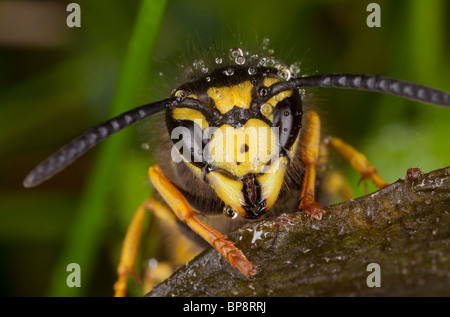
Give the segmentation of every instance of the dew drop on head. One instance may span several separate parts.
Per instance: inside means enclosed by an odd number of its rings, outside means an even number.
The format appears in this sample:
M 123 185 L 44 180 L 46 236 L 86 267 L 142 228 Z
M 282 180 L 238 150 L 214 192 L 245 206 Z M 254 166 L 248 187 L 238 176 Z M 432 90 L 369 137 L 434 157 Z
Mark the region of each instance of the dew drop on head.
M 291 64 L 289 68 L 290 70 L 293 74 L 293 75 L 297 76 L 300 72 L 301 71 L 300 62 L 296 62 L 292 64 Z
M 242 56 L 244 55 L 242 49 L 238 47 L 234 47 L 236 48 L 231 48 L 229 52 L 229 57 L 231 60 L 235 60 L 238 56 Z
M 208 67 L 204 66 L 202 66 L 201 69 L 200 69 L 203 74 L 207 74 L 209 70 Z
M 264 38 L 262 41 L 262 50 L 267 50 L 268 46 L 270 42 L 270 39 L 268 38 Z
M 261 108 L 261 112 L 263 115 L 267 117 L 271 115 L 273 110 L 273 108 L 271 104 L 267 103 L 265 103 Z
M 283 66 L 282 69 L 281 67 L 277 73 L 277 77 L 278 76 L 280 80 L 285 81 L 287 81 L 291 79 L 292 75 L 288 68 Z
M 278 64 L 278 60 L 274 57 L 272 56 L 268 58 L 267 58 L 266 62 L 266 66 L 270 67 L 274 67 Z
M 203 73 L 208 71 L 208 69 L 205 65 L 204 61 L 200 59 L 196 60 L 192 63 L 193 67 L 197 70 L 199 70 Z
M 258 65 L 259 66 L 267 66 L 267 59 L 266 57 L 262 57 L 259 62 Z
M 248 74 L 251 75 L 255 75 L 257 73 L 257 69 L 254 67 L 249 67 L 248 70 Z
M 245 57 L 241 55 L 237 56 L 235 59 L 235 63 L 238 65 L 243 65 L 245 62 Z
M 234 69 L 231 67 L 227 68 L 225 71 L 224 69 L 224 74 L 227 76 L 232 76 L 234 73 Z

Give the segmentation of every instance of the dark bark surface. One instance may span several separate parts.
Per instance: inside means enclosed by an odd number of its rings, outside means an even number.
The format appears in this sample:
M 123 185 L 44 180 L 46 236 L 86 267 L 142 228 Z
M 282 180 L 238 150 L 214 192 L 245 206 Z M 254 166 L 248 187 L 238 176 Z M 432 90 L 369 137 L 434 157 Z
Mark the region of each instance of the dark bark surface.
M 423 174 L 415 169 L 409 170 L 406 178 L 374 193 L 325 208 L 327 212 L 321 220 L 312 220 L 303 212 L 281 216 L 245 225 L 233 231 L 229 237 L 244 253 L 251 262 L 259 267 L 256 275 L 249 279 L 233 268 L 213 249 L 208 249 L 179 269 L 168 279 L 154 288 L 148 296 L 450 296 L 450 167 Z M 372 272 L 366 269 L 370 263 L 379 263 L 381 287 L 368 287 L 366 280 Z

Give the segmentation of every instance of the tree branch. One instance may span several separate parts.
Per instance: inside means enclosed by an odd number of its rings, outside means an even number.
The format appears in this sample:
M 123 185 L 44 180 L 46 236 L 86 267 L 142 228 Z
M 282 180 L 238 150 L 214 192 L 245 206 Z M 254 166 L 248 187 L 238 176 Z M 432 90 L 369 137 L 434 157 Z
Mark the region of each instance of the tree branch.
M 312 220 L 303 212 L 281 216 L 245 225 L 233 231 L 229 237 L 260 270 L 253 278 L 248 279 L 234 269 L 213 249 L 208 249 L 179 269 L 168 279 L 154 288 L 148 296 L 437 296 L 450 296 L 450 167 L 424 174 L 417 169 L 409 169 L 406 178 L 374 193 L 325 208 L 327 212 L 321 221 Z M 369 287 L 365 281 L 371 272 L 366 270 L 369 263 L 379 263 L 381 271 L 381 287 Z

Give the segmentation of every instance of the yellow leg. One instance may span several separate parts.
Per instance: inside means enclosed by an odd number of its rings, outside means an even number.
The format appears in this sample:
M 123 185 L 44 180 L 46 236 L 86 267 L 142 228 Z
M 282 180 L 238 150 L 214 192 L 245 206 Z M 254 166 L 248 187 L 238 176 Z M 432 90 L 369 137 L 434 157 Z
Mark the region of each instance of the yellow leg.
M 203 248 L 198 246 L 194 241 L 180 232 L 178 227 L 176 215 L 165 204 L 155 200 L 152 205 L 151 211 L 158 219 L 158 226 L 162 226 L 164 238 L 161 242 L 170 243 L 171 252 L 166 255 L 169 257 L 162 262 L 155 259 L 149 262 L 145 269 L 143 285 L 145 295 L 152 290 L 154 284 L 155 285 L 165 280 L 173 273 L 176 268 L 189 261 L 202 251 Z
M 360 173 L 363 179 L 371 179 L 374 184 L 380 189 L 385 187 L 390 185 L 380 177 L 377 172 L 373 165 L 367 160 L 366 156 L 362 154 L 355 149 L 351 146 L 347 144 L 340 139 L 335 137 L 328 137 L 326 140 L 327 143 L 331 145 L 351 164 L 354 169 Z
M 325 188 L 325 192 L 331 195 L 339 195 L 342 200 L 348 200 L 353 198 L 352 190 L 349 185 L 345 177 L 340 172 L 336 171 L 331 171 L 326 177 L 324 183 Z
M 157 200 L 153 200 L 150 207 L 153 214 L 162 222 L 161 225 L 166 226 L 165 230 L 170 232 L 170 236 L 169 238 L 174 246 L 174 252 L 171 252 L 171 256 L 170 260 L 176 263 L 182 263 L 186 262 L 190 260 L 202 250 L 190 239 L 184 235 L 180 233 L 177 224 L 177 219 L 173 212 L 164 204 Z M 166 237 L 169 233 L 165 233 Z
M 145 271 L 144 281 L 143 286 L 144 290 L 144 294 L 148 294 L 152 289 L 154 285 L 162 282 L 168 278 L 174 272 L 176 268 L 182 265 L 182 263 L 164 262 L 156 262 L 155 266 L 148 266 Z
M 126 236 L 123 245 L 120 260 L 117 271 L 119 277 L 114 285 L 115 297 L 122 297 L 126 295 L 127 279 L 131 273 L 138 281 L 139 280 L 134 269 L 141 236 L 142 226 L 146 210 L 150 209 L 153 199 L 149 199 L 140 205 L 128 228 Z
M 319 155 L 320 135 L 320 119 L 317 113 L 310 111 L 304 114 L 306 119 L 302 140 L 302 161 L 305 166 L 305 173 L 302 187 L 301 200 L 299 207 L 302 210 L 310 214 L 311 218 L 322 219 L 322 214 L 326 212 L 319 203 L 315 201 L 315 191 L 316 167 Z
M 149 170 L 149 176 L 152 183 L 155 188 L 174 212 L 179 219 L 187 224 L 192 230 L 198 234 L 211 245 L 234 267 L 239 269 L 246 277 L 253 276 L 256 272 L 256 267 L 252 265 L 239 249 L 238 249 L 220 233 L 201 222 L 194 215 L 194 213 L 186 199 L 179 191 L 171 181 L 163 172 L 158 165 L 153 165 Z
M 117 271 L 118 273 L 118 279 L 114 285 L 115 297 L 121 297 L 125 296 L 127 287 L 127 280 L 130 273 L 138 281 L 140 280 L 135 271 L 135 266 L 137 254 L 139 247 L 145 212 L 150 211 L 160 220 L 172 230 L 177 230 L 176 225 L 176 217 L 166 206 L 154 198 L 150 198 L 140 205 L 128 228 L 126 236 L 123 244 L 122 251 Z M 175 246 L 175 263 L 183 263 L 189 260 L 195 255 L 189 250 L 188 239 L 177 235 L 177 238 L 173 242 Z M 162 280 L 170 276 L 171 271 L 175 264 L 163 263 L 159 263 L 157 268 L 152 268 L 151 273 L 153 275 L 150 281 L 146 279 L 145 292 L 150 291 L 154 280 Z

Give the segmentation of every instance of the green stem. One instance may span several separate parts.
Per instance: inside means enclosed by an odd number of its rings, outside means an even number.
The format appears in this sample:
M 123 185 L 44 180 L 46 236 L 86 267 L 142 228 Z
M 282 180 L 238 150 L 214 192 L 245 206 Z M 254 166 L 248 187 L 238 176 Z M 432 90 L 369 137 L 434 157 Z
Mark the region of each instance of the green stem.
M 120 164 L 120 158 L 130 137 L 130 132 L 123 131 L 102 145 L 80 202 L 78 213 L 72 227 L 72 231 L 68 233 L 67 239 L 62 253 L 56 264 L 48 296 L 83 296 L 88 288 L 95 265 L 97 252 L 102 241 L 104 223 L 108 216 L 108 202 L 111 188 L 110 184 L 114 182 L 115 171 Z M 146 81 L 152 55 L 166 4 L 166 0 L 143 0 L 140 7 L 132 35 L 119 79 L 116 96 L 111 106 L 109 116 L 114 116 L 138 105 L 142 91 L 141 87 Z M 67 265 L 72 262 L 79 263 L 81 270 L 81 287 L 69 288 L 66 283 L 67 276 L 71 273 L 66 271 Z

